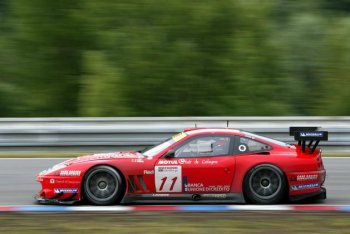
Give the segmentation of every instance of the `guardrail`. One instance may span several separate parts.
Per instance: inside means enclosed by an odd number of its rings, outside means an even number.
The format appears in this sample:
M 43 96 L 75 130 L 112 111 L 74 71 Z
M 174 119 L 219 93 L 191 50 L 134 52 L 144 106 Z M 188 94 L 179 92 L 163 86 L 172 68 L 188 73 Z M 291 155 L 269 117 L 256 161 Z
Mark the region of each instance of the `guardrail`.
M 288 142 L 294 142 L 293 138 L 289 136 L 288 131 L 290 126 L 319 126 L 328 131 L 329 131 L 329 142 L 321 142 L 321 145 L 325 151 L 340 152 L 350 152 L 350 117 L 135 117 L 125 118 L 121 118 L 4 118 L 0 119 L 0 151 L 52 151 L 56 150 L 63 151 L 102 151 L 138 149 L 157 143 L 177 132 L 181 131 L 185 128 L 194 127 L 201 127 L 234 128 L 254 132 L 269 137 Z

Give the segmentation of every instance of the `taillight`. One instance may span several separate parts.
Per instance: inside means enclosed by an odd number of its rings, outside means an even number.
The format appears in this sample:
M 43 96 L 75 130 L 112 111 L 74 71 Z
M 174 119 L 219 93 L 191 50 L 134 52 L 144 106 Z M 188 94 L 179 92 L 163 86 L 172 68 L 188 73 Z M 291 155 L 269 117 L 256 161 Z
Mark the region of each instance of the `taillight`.
M 323 169 L 324 167 L 322 158 L 321 153 L 320 151 L 317 157 L 317 162 L 318 168 Z
M 326 173 L 325 173 L 321 175 L 321 185 L 323 185 L 325 181 L 326 177 Z

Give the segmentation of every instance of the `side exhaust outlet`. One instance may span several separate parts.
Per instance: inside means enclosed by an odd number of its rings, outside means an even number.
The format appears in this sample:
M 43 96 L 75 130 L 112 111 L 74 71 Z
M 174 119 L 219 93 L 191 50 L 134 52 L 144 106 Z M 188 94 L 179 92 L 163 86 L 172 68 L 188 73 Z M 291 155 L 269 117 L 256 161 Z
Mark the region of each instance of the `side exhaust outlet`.
M 197 201 L 199 201 L 201 198 L 202 197 L 198 194 L 193 194 L 192 196 L 192 200 Z

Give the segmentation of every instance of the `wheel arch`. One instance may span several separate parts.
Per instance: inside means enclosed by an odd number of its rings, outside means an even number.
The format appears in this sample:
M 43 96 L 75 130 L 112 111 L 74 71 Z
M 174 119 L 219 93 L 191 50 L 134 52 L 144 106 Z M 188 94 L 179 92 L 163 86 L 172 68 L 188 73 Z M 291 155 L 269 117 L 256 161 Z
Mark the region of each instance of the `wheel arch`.
M 282 168 L 275 164 L 270 162 L 260 162 L 248 168 L 244 173 L 244 174 L 241 185 L 242 193 L 245 200 L 248 201 L 247 198 L 246 192 L 244 188 L 245 182 L 247 178 L 249 172 L 255 168 L 261 166 L 271 166 L 278 169 L 280 171 L 281 171 L 285 180 L 286 184 L 284 194 L 285 192 L 286 197 L 288 196 L 289 188 L 289 183 L 288 178 L 285 171 Z
M 86 176 L 88 173 L 90 171 L 95 168 L 99 166 L 105 166 L 110 167 L 117 171 L 119 174 L 122 180 L 123 186 L 123 194 L 122 198 L 126 195 L 127 187 L 127 182 L 124 173 L 117 167 L 113 165 L 104 163 L 100 163 L 102 164 L 96 164 L 87 169 L 84 174 L 82 178 L 81 184 L 81 188 L 80 188 L 82 192 L 81 195 L 83 199 L 84 197 L 84 187 L 83 187 L 85 183 L 84 183 Z

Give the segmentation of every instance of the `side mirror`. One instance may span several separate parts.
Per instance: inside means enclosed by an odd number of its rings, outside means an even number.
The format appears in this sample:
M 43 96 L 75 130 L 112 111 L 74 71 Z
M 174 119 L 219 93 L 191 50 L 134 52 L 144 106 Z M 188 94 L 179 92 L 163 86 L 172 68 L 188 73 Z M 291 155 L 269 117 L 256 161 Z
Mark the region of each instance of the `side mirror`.
M 170 149 L 164 156 L 164 158 L 171 158 L 175 157 L 175 150 L 174 149 Z

